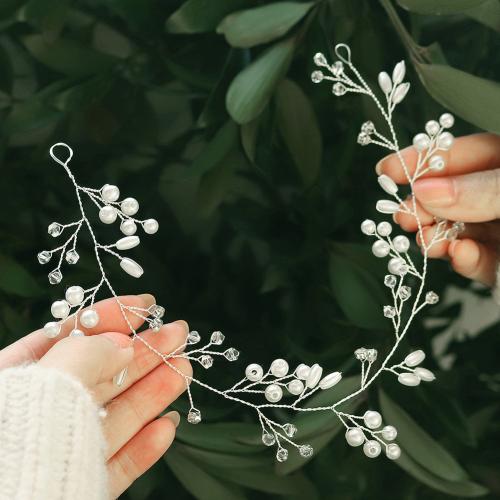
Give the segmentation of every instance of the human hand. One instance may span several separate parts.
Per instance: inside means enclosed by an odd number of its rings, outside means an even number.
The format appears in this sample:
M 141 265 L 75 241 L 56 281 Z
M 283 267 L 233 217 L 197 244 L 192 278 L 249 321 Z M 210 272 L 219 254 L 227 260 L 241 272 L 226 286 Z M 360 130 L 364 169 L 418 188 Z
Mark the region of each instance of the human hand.
M 163 418 L 155 418 L 185 390 L 185 379 L 163 363 L 161 359 L 141 342 L 131 342 L 129 327 L 125 321 L 115 299 L 108 299 L 94 304 L 101 320 L 95 328 L 87 330 L 86 337 L 67 337 L 73 326 L 68 322 L 63 325 L 61 333 L 56 339 L 49 339 L 39 329 L 0 351 L 0 369 L 24 363 L 37 361 L 44 366 L 61 370 L 80 380 L 93 395 L 96 402 L 106 407 L 107 415 L 102 422 L 107 446 L 107 464 L 110 494 L 116 498 L 163 455 L 172 443 L 179 420 L 178 412 L 170 412 Z M 170 353 L 184 343 L 188 332 L 188 325 L 182 320 L 162 326 L 158 333 L 148 330 L 140 334 L 159 352 Z M 119 297 L 125 305 L 147 308 L 155 302 L 155 298 L 149 295 Z M 170 363 L 187 376 L 191 375 L 191 367 L 187 359 L 175 358 Z M 112 378 L 128 366 L 127 376 L 121 386 L 114 385 Z M 129 313 L 128 318 L 134 328 L 139 328 L 144 321 Z
M 430 172 L 415 182 L 413 190 L 417 200 L 417 211 L 423 226 L 423 237 L 425 242 L 430 242 L 435 231 L 435 217 L 466 223 L 465 230 L 456 241 L 444 241 L 433 245 L 428 254 L 431 258 L 449 258 L 455 271 L 464 276 L 491 286 L 495 281 L 500 245 L 500 136 L 483 133 L 457 138 L 449 151 L 440 151 L 440 155 L 444 157 L 446 166 L 442 172 Z M 407 179 L 396 155 L 392 154 L 378 162 L 376 169 L 378 174 L 386 174 L 399 184 L 408 184 Z M 394 220 L 406 231 L 417 231 L 418 227 L 415 218 L 409 214 L 397 213 Z M 401 151 L 411 173 L 415 170 L 417 160 L 417 152 L 412 146 Z

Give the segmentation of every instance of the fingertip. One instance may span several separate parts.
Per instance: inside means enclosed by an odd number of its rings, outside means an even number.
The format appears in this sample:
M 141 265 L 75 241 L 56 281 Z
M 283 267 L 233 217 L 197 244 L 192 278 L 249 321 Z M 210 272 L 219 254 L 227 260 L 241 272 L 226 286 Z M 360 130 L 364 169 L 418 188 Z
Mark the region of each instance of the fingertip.
M 143 293 L 145 294 L 139 294 L 138 296 L 141 300 L 143 304 L 143 307 L 146 309 L 155 304 L 156 304 L 156 300 L 154 296 L 153 295 L 148 293 Z

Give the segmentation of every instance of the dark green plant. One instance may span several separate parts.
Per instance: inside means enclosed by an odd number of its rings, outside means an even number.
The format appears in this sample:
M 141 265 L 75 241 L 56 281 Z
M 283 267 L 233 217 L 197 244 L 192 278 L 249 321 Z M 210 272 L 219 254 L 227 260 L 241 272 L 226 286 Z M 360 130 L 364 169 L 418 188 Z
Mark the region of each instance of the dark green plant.
M 113 182 L 142 201 L 145 211 L 159 216 L 162 228 L 154 240 L 146 243 L 141 260 L 149 263 L 141 285 L 169 307 L 169 318 L 187 318 L 198 331 L 221 328 L 243 352 L 238 374 L 248 361 L 268 361 L 281 354 L 297 361 L 319 361 L 327 368 L 350 371 L 353 349 L 365 344 L 382 350 L 388 346 L 387 327 L 380 311 L 385 292 L 379 285 L 385 269 L 375 261 L 359 231 L 359 221 L 372 214 L 379 191 L 372 171 L 379 151 L 355 146 L 360 123 L 376 116 L 366 99 L 335 99 L 325 87 L 311 85 L 312 55 L 320 50 L 330 55 L 335 42 L 349 43 L 356 65 L 374 81 L 379 71 L 406 57 L 413 89 L 398 113 L 398 130 L 408 138 L 445 108 L 458 116 L 457 135 L 482 129 L 500 133 L 499 43 L 500 3 L 496 0 L 337 0 L 278 2 L 263 0 L 194 0 L 163 2 L 156 0 L 3 0 L 0 5 L 1 214 L 0 219 L 0 333 L 3 346 L 45 322 L 48 298 L 44 272 L 36 265 L 35 252 L 47 240 L 46 223 L 75 207 L 73 198 L 47 156 L 49 144 L 63 139 L 78 152 L 74 168 L 86 186 Z M 194 497 L 204 500 L 268 498 L 375 499 L 426 499 L 500 496 L 498 330 L 497 323 L 477 337 L 449 344 L 446 353 L 456 358 L 451 369 L 441 372 L 434 386 L 396 392 L 387 378 L 369 395 L 371 408 L 379 406 L 399 429 L 403 456 L 397 463 L 370 460 L 346 447 L 338 421 L 331 415 L 301 416 L 301 427 L 318 453 L 309 463 L 292 459 L 276 468 L 272 458 L 258 443 L 255 423 L 245 410 L 200 394 L 209 423 L 195 427 L 181 424 L 177 442 L 161 462 L 123 496 L 132 500 Z M 457 317 L 459 305 L 441 306 L 428 313 L 440 322 L 416 322 L 403 349 L 418 346 L 431 353 L 431 342 Z M 446 263 L 434 263 L 430 286 L 441 294 L 447 284 L 469 289 L 469 283 L 448 272 Z M 118 270 L 112 281 L 124 292 L 131 292 L 131 284 Z M 76 269 L 78 283 L 85 283 L 91 262 Z M 354 380 L 348 377 L 335 391 L 347 391 Z

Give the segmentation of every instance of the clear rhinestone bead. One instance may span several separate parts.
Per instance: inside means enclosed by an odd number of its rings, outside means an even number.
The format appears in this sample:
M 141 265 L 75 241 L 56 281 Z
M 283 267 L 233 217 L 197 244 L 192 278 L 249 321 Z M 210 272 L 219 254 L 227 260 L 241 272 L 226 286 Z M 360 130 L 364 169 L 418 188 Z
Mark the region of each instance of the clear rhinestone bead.
M 361 127 L 361 131 L 366 134 L 371 134 L 375 131 L 375 127 L 372 121 L 367 121 L 363 123 Z
M 367 134 L 363 132 L 362 132 L 358 134 L 357 141 L 359 145 L 365 146 L 369 144 L 370 144 L 371 140 L 370 136 Z
M 225 336 L 219 331 L 214 331 L 211 335 L 211 343 L 215 345 L 220 345 L 224 342 Z
M 337 76 L 341 75 L 344 71 L 344 66 L 342 62 L 340 61 L 336 61 L 332 66 L 332 71 L 335 76 Z
M 149 314 L 156 318 L 161 318 L 164 316 L 165 312 L 165 308 L 159 305 L 155 304 L 151 305 L 148 310 Z
M 275 435 L 268 432 L 264 432 L 262 436 L 262 440 L 263 444 L 267 446 L 271 446 L 275 444 L 276 441 L 275 436 Z
M 431 291 L 429 293 L 428 291 L 425 297 L 425 300 L 427 304 L 435 304 L 439 301 L 439 297 L 435 292 Z
M 410 298 L 411 294 L 411 288 L 408 286 L 402 286 L 399 290 L 399 297 L 404 301 Z
M 199 359 L 200 363 L 205 369 L 210 369 L 208 368 L 212 367 L 214 361 L 212 356 L 208 355 L 202 355 Z
M 196 331 L 191 331 L 188 335 L 187 339 L 187 343 L 190 344 L 194 344 L 198 343 L 201 339 L 201 338 L 200 334 Z
M 276 458 L 278 462 L 285 462 L 288 458 L 288 450 L 287 450 L 284 448 L 279 448 L 276 455 Z
M 38 262 L 41 264 L 45 264 L 49 262 L 52 256 L 52 255 L 50 252 L 46 251 L 42 251 L 37 254 L 37 256 Z
M 341 96 L 345 94 L 347 90 L 344 84 L 340 83 L 341 82 L 337 82 L 333 85 L 332 90 L 333 94 L 337 96 Z
M 358 359 L 360 361 L 365 361 L 367 356 L 367 349 L 363 347 L 364 348 L 360 348 L 356 349 L 354 353 L 357 360 Z
M 323 71 L 315 70 L 317 71 L 313 71 L 311 75 L 311 81 L 314 83 L 319 83 L 323 80 L 324 76 L 322 72 Z
M 318 66 L 325 66 L 327 65 L 327 61 L 326 58 L 323 53 L 319 52 L 315 54 L 314 59 L 314 63 Z
M 297 427 L 294 425 L 290 423 L 288 423 L 283 426 L 283 429 L 285 433 L 288 437 L 294 437 L 297 432 Z
M 197 424 L 201 422 L 202 418 L 201 416 L 201 412 L 197 409 L 193 408 L 191 408 L 188 413 L 187 418 L 188 423 L 193 424 Z
M 56 222 L 52 222 L 48 227 L 48 234 L 53 237 L 57 237 L 61 234 L 63 230 L 63 226 Z
M 388 288 L 393 288 L 396 286 L 397 282 L 397 278 L 393 275 L 390 274 L 385 276 L 384 281 L 385 286 L 390 287 Z
M 366 359 L 367 361 L 372 363 L 372 362 L 376 361 L 378 353 L 377 350 L 372 348 L 373 349 L 367 349 L 366 355 Z
M 313 455 L 314 451 L 312 446 L 307 444 L 308 445 L 301 445 L 299 448 L 299 453 L 302 457 L 307 458 L 311 457 Z
M 149 322 L 149 324 L 151 328 L 154 332 L 159 332 L 161 328 L 163 325 L 163 321 L 159 318 L 155 318 Z
M 384 316 L 388 318 L 394 318 L 396 315 L 396 309 L 392 306 L 384 306 L 383 311 Z
M 238 358 L 240 353 L 239 352 L 239 351 L 234 348 L 229 348 L 224 352 L 224 356 L 225 356 L 227 360 L 232 361 L 236 361 Z
M 51 271 L 48 276 L 49 282 L 49 283 L 53 285 L 58 284 L 61 282 L 62 278 L 62 274 L 60 270 L 58 269 Z
M 65 257 L 66 261 L 70 264 L 76 264 L 80 258 L 78 253 L 73 249 L 72 249 L 67 252 L 66 251 Z

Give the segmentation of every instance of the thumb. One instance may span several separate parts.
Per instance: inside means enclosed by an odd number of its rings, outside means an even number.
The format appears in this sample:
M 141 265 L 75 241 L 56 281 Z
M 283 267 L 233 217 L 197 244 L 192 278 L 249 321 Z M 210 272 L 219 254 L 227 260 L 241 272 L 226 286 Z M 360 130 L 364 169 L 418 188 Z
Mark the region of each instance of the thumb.
M 414 183 L 414 192 L 416 197 L 425 210 L 438 217 L 466 222 L 487 222 L 500 217 L 500 170 L 488 170 L 465 175 L 420 179 Z
M 67 337 L 56 343 L 39 361 L 40 365 L 61 370 L 77 378 L 85 385 L 90 388 L 101 382 L 110 380 L 127 366 L 132 360 L 134 355 L 133 342 L 130 337 L 120 333 L 109 332 L 97 335 L 81 337 Z

